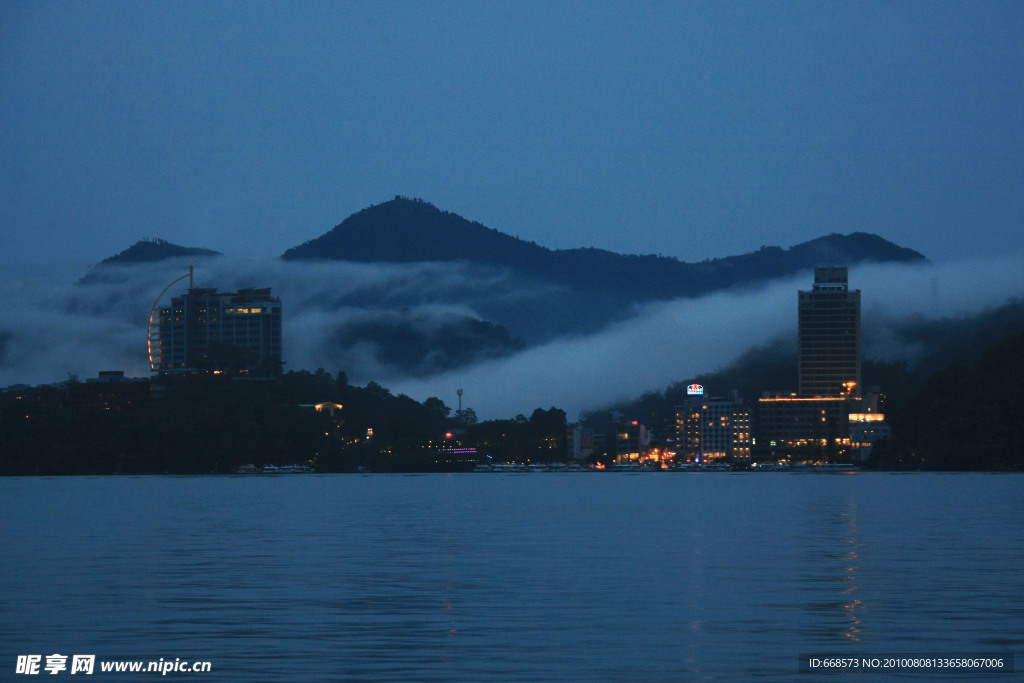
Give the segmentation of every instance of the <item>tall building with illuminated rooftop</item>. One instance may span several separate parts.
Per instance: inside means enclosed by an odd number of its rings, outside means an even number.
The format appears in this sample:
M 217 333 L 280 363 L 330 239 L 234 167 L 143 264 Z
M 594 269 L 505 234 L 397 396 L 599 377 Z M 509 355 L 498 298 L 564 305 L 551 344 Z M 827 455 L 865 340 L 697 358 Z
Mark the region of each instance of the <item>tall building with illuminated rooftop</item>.
M 844 267 L 816 267 L 813 288 L 809 291 L 799 291 L 798 308 L 799 350 L 798 391 L 800 396 L 830 397 L 859 395 L 861 384 L 860 348 L 861 344 L 860 303 L 860 290 L 848 290 L 848 269 Z
M 844 267 L 816 267 L 812 290 L 799 292 L 798 305 L 799 358 L 797 394 L 765 395 L 758 400 L 757 457 L 763 460 L 788 459 L 795 462 L 857 461 L 866 458 L 875 442 L 891 436 L 879 407 L 879 396 L 873 392 L 861 392 L 861 292 L 848 288 L 848 269 Z

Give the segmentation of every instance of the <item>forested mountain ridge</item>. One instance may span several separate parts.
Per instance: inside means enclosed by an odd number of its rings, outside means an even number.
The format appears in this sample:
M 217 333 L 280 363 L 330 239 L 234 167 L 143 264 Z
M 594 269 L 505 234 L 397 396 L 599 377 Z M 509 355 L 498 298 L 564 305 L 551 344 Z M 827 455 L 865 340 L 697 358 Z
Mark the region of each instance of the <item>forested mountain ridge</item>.
M 831 234 L 790 247 L 764 246 L 753 252 L 690 264 L 667 256 L 622 254 L 591 247 L 554 250 L 518 238 L 438 208 L 423 200 L 400 197 L 356 212 L 327 233 L 285 251 L 281 258 L 288 261 L 317 260 L 373 263 L 450 262 L 458 261 L 502 267 L 561 283 L 588 286 L 612 284 L 646 293 L 656 298 L 697 295 L 741 283 L 785 276 L 818 265 L 852 265 L 864 262 L 922 262 L 926 260 L 920 252 L 894 244 L 874 234 L 858 232 L 847 235 Z M 146 239 L 101 262 L 98 266 L 153 262 L 183 256 L 221 256 L 220 252 L 204 248 L 175 245 L 162 239 Z
M 756 252 L 689 264 L 670 257 L 651 255 L 625 255 L 594 248 L 554 250 L 506 234 L 438 208 L 420 199 L 397 198 L 359 211 L 323 235 L 284 252 L 284 260 L 335 260 L 372 263 L 444 262 L 461 261 L 504 268 L 575 289 L 603 291 L 634 302 L 695 296 L 716 290 L 784 276 L 819 265 L 852 265 L 863 262 L 925 262 L 925 257 L 914 250 L 898 246 L 874 234 L 829 235 L 788 248 L 763 246 Z
M 182 257 L 206 257 L 223 256 L 221 252 L 199 247 L 188 247 L 174 244 L 160 238 L 140 240 L 126 249 L 113 256 L 106 258 L 87 272 L 80 280 L 80 284 L 95 284 L 107 280 L 109 273 L 109 267 L 158 262 L 168 259 Z

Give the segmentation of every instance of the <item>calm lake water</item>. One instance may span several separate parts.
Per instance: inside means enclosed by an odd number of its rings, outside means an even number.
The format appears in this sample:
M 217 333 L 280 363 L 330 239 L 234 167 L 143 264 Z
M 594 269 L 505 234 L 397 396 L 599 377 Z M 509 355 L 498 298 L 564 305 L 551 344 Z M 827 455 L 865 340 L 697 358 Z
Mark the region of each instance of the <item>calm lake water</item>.
M 0 478 L 0 516 L 4 549 L 0 559 L 0 678 L 12 679 L 19 654 L 94 654 L 101 659 L 210 660 L 211 673 L 167 675 L 187 680 L 642 680 L 793 680 L 800 655 L 809 653 L 932 654 L 1018 653 L 1017 674 L 995 675 L 996 680 L 1020 679 L 1024 646 L 1024 474 L 528 473 L 522 474 Z

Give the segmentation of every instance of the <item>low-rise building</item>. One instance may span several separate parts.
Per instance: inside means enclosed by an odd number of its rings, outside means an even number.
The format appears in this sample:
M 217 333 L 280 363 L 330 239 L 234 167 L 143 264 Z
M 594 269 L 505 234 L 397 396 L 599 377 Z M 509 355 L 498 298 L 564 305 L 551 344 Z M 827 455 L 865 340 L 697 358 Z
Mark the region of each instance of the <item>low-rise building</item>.
M 757 407 L 757 425 L 754 458 L 760 461 L 789 460 L 793 462 L 858 462 L 867 459 L 874 443 L 891 437 L 891 432 L 884 420 L 884 414 L 878 411 L 879 399 L 877 393 L 862 396 L 803 397 L 795 395 L 768 395 L 759 399 Z

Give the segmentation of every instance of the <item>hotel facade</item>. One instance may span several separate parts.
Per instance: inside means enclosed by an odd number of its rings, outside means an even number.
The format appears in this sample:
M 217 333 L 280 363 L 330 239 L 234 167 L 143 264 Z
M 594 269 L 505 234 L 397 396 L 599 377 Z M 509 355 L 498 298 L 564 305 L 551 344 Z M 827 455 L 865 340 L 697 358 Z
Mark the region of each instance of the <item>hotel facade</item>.
M 799 348 L 798 393 L 790 395 L 764 395 L 757 402 L 757 439 L 753 456 L 760 460 L 783 460 L 814 462 L 846 462 L 866 459 L 875 441 L 889 437 L 889 430 L 880 411 L 880 395 L 876 392 L 863 392 L 861 385 L 861 305 L 860 290 L 849 290 L 847 267 L 816 267 L 812 290 L 798 292 L 798 322 Z
M 812 290 L 798 292 L 799 367 L 798 372 L 798 395 L 806 397 L 827 397 L 859 395 L 861 384 L 861 305 L 860 290 L 848 290 L 848 269 L 844 267 L 816 267 Z
M 271 295 L 271 288 L 251 288 L 229 293 L 218 293 L 215 288 L 190 288 L 184 295 L 173 297 L 170 306 L 159 308 L 156 324 L 158 333 L 150 351 L 151 368 L 158 372 L 176 372 L 203 369 L 222 370 L 255 377 L 268 377 L 280 375 L 282 363 L 282 315 L 280 298 Z

